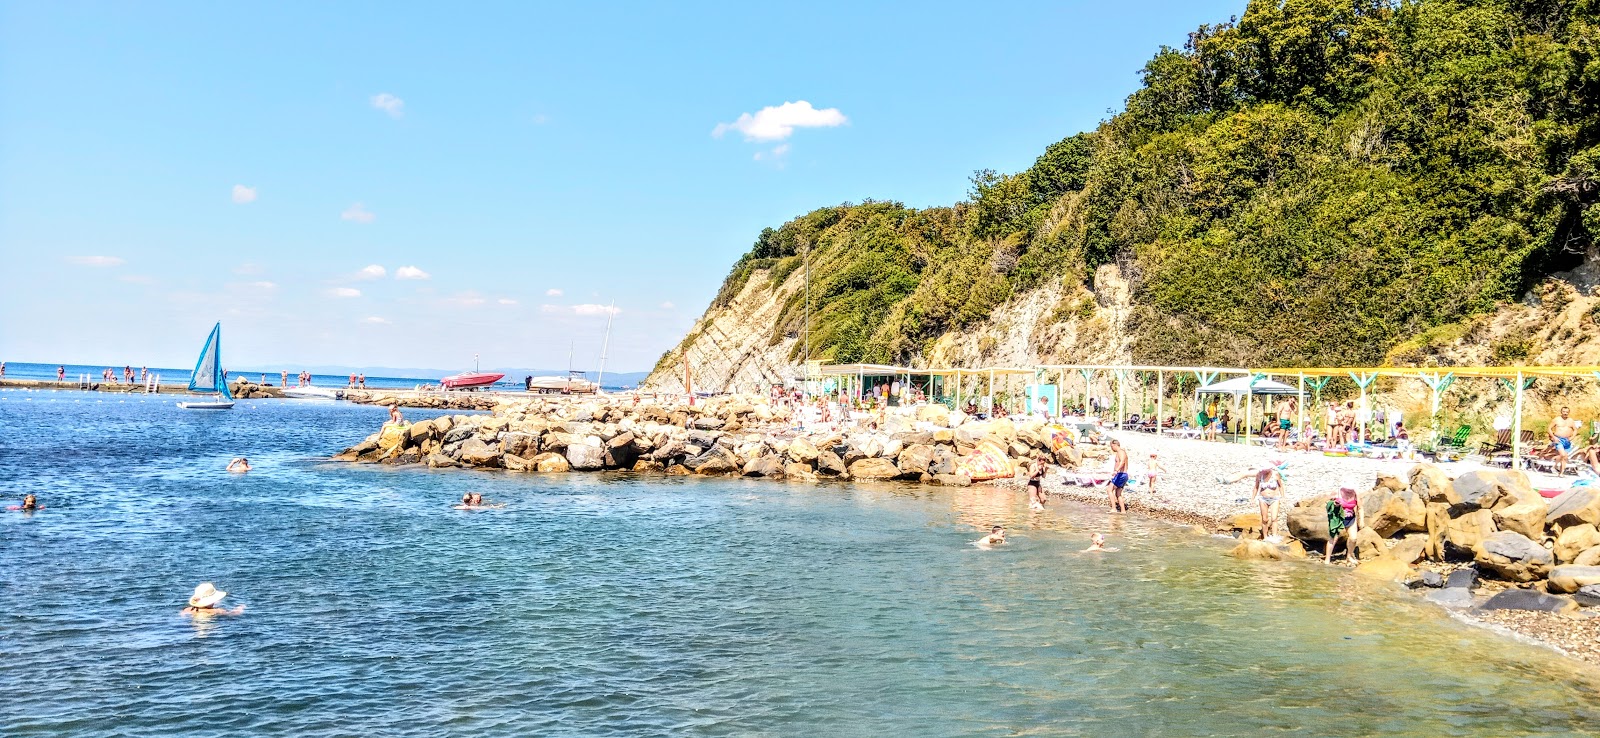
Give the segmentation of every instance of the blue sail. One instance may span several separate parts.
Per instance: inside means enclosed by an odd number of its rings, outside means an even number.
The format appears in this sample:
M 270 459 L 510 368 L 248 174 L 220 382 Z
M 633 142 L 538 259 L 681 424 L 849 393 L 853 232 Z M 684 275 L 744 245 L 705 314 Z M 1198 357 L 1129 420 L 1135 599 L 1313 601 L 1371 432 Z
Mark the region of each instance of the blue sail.
M 211 332 L 200 354 L 188 385 L 189 392 L 218 392 L 226 399 L 232 399 L 227 387 L 220 361 L 220 322 L 218 322 Z

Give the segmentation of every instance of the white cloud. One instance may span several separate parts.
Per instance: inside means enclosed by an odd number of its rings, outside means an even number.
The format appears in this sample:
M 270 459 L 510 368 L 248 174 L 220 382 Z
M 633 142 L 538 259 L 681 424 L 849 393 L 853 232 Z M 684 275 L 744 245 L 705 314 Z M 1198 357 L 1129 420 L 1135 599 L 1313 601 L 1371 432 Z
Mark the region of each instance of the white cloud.
M 576 315 L 589 316 L 595 315 L 618 314 L 621 310 L 611 306 L 599 304 L 579 304 L 571 307 L 571 311 Z
M 126 261 L 121 257 L 93 255 L 95 256 L 74 256 L 68 257 L 68 261 L 76 265 L 94 267 L 113 267 L 123 265 Z
M 368 324 L 379 324 L 384 325 L 391 324 L 388 319 L 378 316 L 370 316 L 363 319 L 362 322 Z
M 249 286 L 260 289 L 269 290 L 274 289 L 278 286 L 276 283 L 269 281 L 257 281 L 255 282 L 251 282 Z
M 155 283 L 155 279 L 147 275 L 121 275 L 116 278 L 123 282 L 133 284 L 151 284 Z
M 424 280 L 432 278 L 430 274 L 414 266 L 403 266 L 395 269 L 395 278 L 399 280 Z
M 375 214 L 365 209 L 362 203 L 357 202 L 342 212 L 340 216 L 342 220 L 366 224 L 374 222 L 376 218 Z
M 353 298 L 360 297 L 362 293 L 359 289 L 344 287 L 337 287 L 328 291 L 329 296 L 340 298 Z
M 836 108 L 816 109 L 807 101 L 802 100 L 795 102 L 786 102 L 778 106 L 768 106 L 753 114 L 743 113 L 733 123 L 720 123 L 714 128 L 712 135 L 719 138 L 731 130 L 740 132 L 746 141 L 776 141 L 785 139 L 793 134 L 795 128 L 810 127 L 834 127 L 848 123 L 847 117 Z
M 562 289 L 556 288 L 551 288 L 546 291 L 545 295 L 552 297 L 561 297 L 564 293 Z
M 675 309 L 675 304 L 669 301 L 661 303 L 659 307 L 663 310 L 671 310 Z
M 253 202 L 257 199 L 257 192 L 256 188 L 246 186 L 241 184 L 237 184 L 232 187 L 231 196 L 232 202 L 236 204 L 247 204 Z
M 776 163 L 780 169 L 785 165 L 782 159 L 788 152 L 791 147 L 787 142 L 776 146 L 769 150 L 759 151 L 752 156 L 755 161 L 770 160 Z
M 565 312 L 565 307 L 551 304 L 540 304 L 540 312 L 548 314 L 553 314 Z
M 487 300 L 478 293 L 473 291 L 467 291 L 445 299 L 446 303 L 459 307 L 477 307 L 485 304 Z
M 393 118 L 397 119 L 403 116 L 404 100 L 390 93 L 385 92 L 373 96 L 369 99 L 373 108 L 383 111 Z
M 382 265 L 372 264 L 363 268 L 356 273 L 355 278 L 359 280 L 364 280 L 381 279 L 387 275 L 387 271 Z
M 518 300 L 507 298 L 500 298 L 496 301 L 501 305 L 508 306 L 513 306 L 518 304 Z

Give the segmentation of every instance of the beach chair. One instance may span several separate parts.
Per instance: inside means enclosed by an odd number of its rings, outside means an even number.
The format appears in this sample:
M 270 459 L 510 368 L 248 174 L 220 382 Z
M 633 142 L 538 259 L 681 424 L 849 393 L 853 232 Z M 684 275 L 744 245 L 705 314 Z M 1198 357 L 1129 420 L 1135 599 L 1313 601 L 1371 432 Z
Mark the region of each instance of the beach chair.
M 1503 453 L 1508 453 L 1512 450 L 1511 435 L 1513 431 L 1509 428 L 1498 430 L 1495 439 L 1480 444 L 1477 453 L 1487 459 L 1491 459 Z
M 1465 452 L 1466 441 L 1471 431 L 1470 425 L 1460 425 L 1452 436 L 1441 438 L 1436 447 L 1436 452 L 1460 454 Z

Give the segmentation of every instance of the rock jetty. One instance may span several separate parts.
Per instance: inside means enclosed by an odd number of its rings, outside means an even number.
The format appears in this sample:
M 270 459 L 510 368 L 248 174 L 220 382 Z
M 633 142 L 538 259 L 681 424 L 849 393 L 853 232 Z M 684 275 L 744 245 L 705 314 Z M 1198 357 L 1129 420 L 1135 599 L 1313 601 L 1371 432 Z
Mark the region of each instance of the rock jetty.
M 496 469 L 525 473 L 613 470 L 812 481 L 820 477 L 869 480 L 894 480 L 962 486 L 988 478 L 1012 478 L 1025 459 L 1044 453 L 1056 464 L 1077 469 L 1085 452 L 1099 458 L 1108 453 L 1104 448 L 1063 444 L 1042 421 L 1016 423 L 1006 419 L 980 420 L 938 405 L 904 409 L 876 416 L 865 428 L 804 430 L 791 423 L 790 408 L 759 398 L 713 398 L 697 405 L 668 405 L 623 399 L 499 399 L 489 414 L 443 416 L 407 425 L 390 425 L 333 457 L 339 461 Z

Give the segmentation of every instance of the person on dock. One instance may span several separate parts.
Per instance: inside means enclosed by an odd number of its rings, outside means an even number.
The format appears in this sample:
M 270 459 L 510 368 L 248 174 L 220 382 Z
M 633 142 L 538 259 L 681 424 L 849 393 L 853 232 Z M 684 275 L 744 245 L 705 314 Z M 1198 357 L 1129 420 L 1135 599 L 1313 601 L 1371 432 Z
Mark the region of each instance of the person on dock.
M 1041 512 L 1045 507 L 1045 495 L 1042 488 L 1044 476 L 1046 471 L 1046 463 L 1043 455 L 1036 455 L 1032 460 L 1030 474 L 1026 483 L 1026 488 L 1029 493 L 1030 509 Z
M 200 615 L 227 615 L 231 616 L 243 614 L 245 608 L 244 604 L 232 609 L 219 607 L 220 602 L 227 596 L 227 592 L 216 589 L 212 582 L 204 582 L 196 587 L 185 608 L 181 609 L 181 614 L 193 616 Z
M 0 360 L 0 380 L 4 380 L 5 370 L 5 362 Z
M 1347 479 L 1326 504 L 1329 526 L 1329 539 L 1325 547 L 1325 564 L 1331 564 L 1331 556 L 1336 543 L 1342 538 L 1345 540 L 1347 560 L 1354 560 L 1354 540 L 1364 519 L 1355 482 Z
M 250 471 L 252 468 L 246 457 L 239 457 L 232 460 L 227 467 L 227 471 L 231 473 L 242 473 Z
M 1581 423 L 1571 417 L 1569 407 L 1561 407 L 1559 415 L 1551 420 L 1547 433 L 1556 453 L 1556 475 L 1563 475 L 1574 449 L 1574 439 Z
M 1113 475 L 1110 481 L 1110 503 L 1112 512 L 1127 513 L 1127 507 L 1124 498 L 1124 492 L 1129 480 L 1128 470 L 1129 462 L 1129 457 L 1119 440 L 1113 439 L 1110 443 L 1110 447 L 1113 453 Z
M 1004 544 L 1006 541 L 1005 529 L 999 525 L 992 526 L 990 533 L 974 542 L 975 545 L 981 548 L 989 548 L 996 545 Z
M 65 371 L 64 366 L 58 366 L 57 374 L 58 382 L 64 381 L 65 375 Z
M 1262 469 L 1256 474 L 1252 494 L 1252 500 L 1258 503 L 1263 541 L 1274 538 L 1272 531 L 1276 524 L 1280 500 L 1286 492 L 1286 486 L 1280 467 L 1276 464 Z

